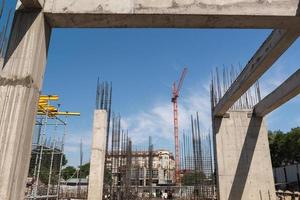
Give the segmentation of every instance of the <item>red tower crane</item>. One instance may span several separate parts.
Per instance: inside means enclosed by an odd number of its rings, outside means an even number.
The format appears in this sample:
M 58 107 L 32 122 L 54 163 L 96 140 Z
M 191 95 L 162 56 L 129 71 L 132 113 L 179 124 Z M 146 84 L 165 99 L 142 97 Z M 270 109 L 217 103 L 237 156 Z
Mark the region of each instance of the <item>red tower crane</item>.
M 180 164 L 179 145 L 179 134 L 178 129 L 179 131 L 178 114 L 178 101 L 179 93 L 182 87 L 184 79 L 187 73 L 187 67 L 185 67 L 182 72 L 181 76 L 177 85 L 176 86 L 176 81 L 174 81 L 172 91 L 172 97 L 171 102 L 173 103 L 174 119 L 174 128 L 175 146 L 175 174 L 176 184 L 179 184 L 180 182 Z

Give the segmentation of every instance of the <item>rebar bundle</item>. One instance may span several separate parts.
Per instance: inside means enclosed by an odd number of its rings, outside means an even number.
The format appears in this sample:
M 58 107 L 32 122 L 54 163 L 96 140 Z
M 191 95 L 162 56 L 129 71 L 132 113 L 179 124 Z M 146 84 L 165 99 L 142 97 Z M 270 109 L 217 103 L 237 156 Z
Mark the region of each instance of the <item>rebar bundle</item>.
M 201 131 L 199 117 L 198 113 L 196 113 L 196 117 L 191 116 L 191 134 L 184 132 L 183 137 L 183 146 L 182 155 L 183 155 L 181 160 L 183 168 L 182 169 L 183 178 L 182 183 L 183 186 L 190 186 L 191 191 L 185 195 L 186 199 L 195 199 L 199 200 L 206 199 L 214 199 L 215 195 L 215 187 L 214 162 L 213 154 L 212 149 L 212 134 L 207 132 Z
M 112 117 L 112 129 L 111 146 L 111 150 L 108 155 L 107 164 L 106 170 L 110 170 L 112 176 L 111 178 L 110 189 L 105 190 L 107 194 L 104 195 L 111 198 L 109 199 L 118 200 L 125 199 L 123 200 L 131 199 L 132 194 L 131 189 L 131 178 L 132 172 L 131 174 L 132 164 L 132 143 L 128 135 L 128 131 L 122 130 L 121 125 L 121 119 L 120 115 L 115 115 L 113 112 Z
M 107 122 L 107 127 L 106 142 L 107 140 L 106 147 L 106 155 L 108 151 L 108 145 L 110 129 L 111 112 L 112 98 L 112 83 L 105 82 L 99 83 L 99 77 L 97 81 L 96 98 L 96 109 L 99 110 L 106 110 L 107 112 L 108 119 Z
M 235 84 L 236 80 L 239 75 L 242 69 L 238 70 L 233 66 L 229 68 L 223 67 L 223 71 L 221 73 L 219 69 L 220 68 L 216 68 L 214 72 L 212 73 L 211 88 L 211 103 L 213 108 L 215 107 L 228 90 L 230 88 Z M 254 85 L 239 98 L 231 108 L 231 110 L 252 109 L 261 99 L 261 95 L 260 91 L 259 82 L 257 81 Z
M 96 97 L 96 109 L 99 110 L 105 110 L 109 112 L 111 109 L 112 91 L 112 83 L 105 82 L 99 83 L 99 77 L 97 82 Z

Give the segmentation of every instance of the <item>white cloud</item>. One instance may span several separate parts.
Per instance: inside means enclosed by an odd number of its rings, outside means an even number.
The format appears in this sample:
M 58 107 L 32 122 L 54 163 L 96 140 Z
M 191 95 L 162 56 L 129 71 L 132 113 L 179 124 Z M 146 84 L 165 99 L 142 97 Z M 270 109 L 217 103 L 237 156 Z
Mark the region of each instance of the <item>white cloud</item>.
M 125 116 L 123 120 L 123 127 L 128 130 L 134 144 L 147 144 L 149 136 L 153 136 L 152 137 L 154 141 L 159 141 L 159 144 L 155 144 L 156 146 L 161 147 L 172 146 L 174 140 L 173 131 L 173 109 L 171 101 L 167 100 L 161 101 L 145 111 L 141 111 L 134 115 Z M 206 130 L 211 127 L 210 106 L 210 100 L 208 87 L 202 87 L 195 89 L 194 88 L 186 89 L 187 93 L 179 97 L 179 127 L 180 133 L 183 129 L 188 131 L 190 128 L 190 116 L 196 114 L 194 113 L 199 112 L 199 118 L 203 129 Z M 206 84 L 205 86 L 210 85 Z
M 82 145 L 85 146 L 90 146 L 91 144 L 92 139 L 91 138 L 91 131 L 83 131 L 85 132 L 77 133 L 69 133 L 71 134 L 67 135 L 66 140 L 66 144 L 73 145 L 73 146 L 75 145 L 79 147 L 82 140 Z
M 300 117 L 298 117 L 297 119 L 296 117 L 295 123 L 296 121 L 296 125 L 297 123 L 299 127 L 300 125 Z
M 82 140 L 83 157 L 83 161 L 84 163 L 88 161 L 90 157 L 90 152 L 92 139 L 92 135 L 90 130 L 86 130 L 88 131 L 76 132 L 68 133 L 66 137 L 64 151 L 66 153 L 68 161 L 68 165 L 71 165 L 76 166 L 79 164 L 80 152 L 80 144 Z
M 74 153 L 79 152 L 79 147 L 72 145 L 66 145 L 64 149 L 65 153 Z
M 289 64 L 283 61 L 278 61 L 271 69 L 267 71 L 265 75 L 260 79 L 260 84 L 262 96 L 263 97 L 267 95 L 275 89 L 285 81 L 294 71 L 293 72 L 294 67 L 293 67 Z M 288 70 L 287 68 L 288 66 Z

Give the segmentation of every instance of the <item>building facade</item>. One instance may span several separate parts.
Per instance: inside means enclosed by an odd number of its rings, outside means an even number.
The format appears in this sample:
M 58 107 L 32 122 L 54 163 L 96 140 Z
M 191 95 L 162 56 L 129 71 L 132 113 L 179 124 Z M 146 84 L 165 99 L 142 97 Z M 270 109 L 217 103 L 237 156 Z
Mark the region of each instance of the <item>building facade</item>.
M 113 185 L 119 185 L 126 180 L 129 181 L 132 186 L 158 186 L 171 185 L 175 184 L 175 162 L 173 154 L 167 150 L 154 150 L 153 152 L 145 151 L 133 151 L 129 154 L 123 155 L 121 154 L 117 155 L 109 153 L 108 157 L 107 168 L 111 169 L 113 181 Z

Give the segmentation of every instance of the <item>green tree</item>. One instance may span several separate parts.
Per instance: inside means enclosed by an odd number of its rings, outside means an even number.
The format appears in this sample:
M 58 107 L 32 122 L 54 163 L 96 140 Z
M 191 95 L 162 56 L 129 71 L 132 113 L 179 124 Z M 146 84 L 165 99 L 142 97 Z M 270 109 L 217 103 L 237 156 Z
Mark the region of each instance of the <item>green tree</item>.
M 79 167 L 79 177 L 82 178 L 86 178 L 89 174 L 90 167 L 90 163 L 87 163 Z
M 269 131 L 269 143 L 271 156 L 272 162 L 273 167 L 277 167 L 281 166 L 282 162 L 283 162 L 284 157 L 283 153 L 285 136 L 283 132 L 279 131 L 273 131 L 275 132 Z
M 270 150 L 272 162 L 273 167 L 278 167 L 283 165 L 292 164 L 296 162 L 300 162 L 300 128 L 298 127 L 297 127 L 286 133 L 284 133 L 281 131 L 269 131 L 269 140 Z
M 67 180 L 71 178 L 76 172 L 76 168 L 72 166 L 68 166 L 62 170 L 62 176 L 64 180 Z
M 110 185 L 112 181 L 112 175 L 111 170 L 106 168 L 104 172 L 104 183 L 108 185 Z
M 300 128 L 299 127 L 291 129 L 291 131 L 286 134 L 284 144 L 284 152 L 285 158 L 284 163 L 288 164 L 292 164 L 300 161 Z
M 41 161 L 40 172 L 39 178 L 42 183 L 47 184 L 48 184 L 48 178 L 49 176 L 51 163 L 52 153 L 49 149 L 45 149 L 43 150 L 41 160 L 40 159 L 40 150 L 42 149 L 37 148 L 33 151 L 35 152 L 39 152 L 39 154 L 32 154 L 31 157 L 29 169 L 29 176 L 34 176 L 34 172 L 36 173 L 35 175 L 37 175 L 39 162 Z M 51 183 L 56 184 L 58 180 L 59 171 L 60 171 L 61 154 L 54 154 L 53 156 L 52 169 Z M 63 153 L 62 162 L 62 166 L 64 166 L 67 164 L 67 160 L 64 154 Z
M 182 180 L 182 184 L 185 186 L 192 186 L 194 185 L 201 180 L 206 180 L 206 177 L 204 173 L 202 172 L 187 172 L 183 175 Z
M 79 166 L 80 171 L 79 176 L 81 178 L 87 178 L 85 177 L 89 176 L 90 168 L 90 163 L 87 163 L 85 164 L 80 167 Z M 106 184 L 110 184 L 112 181 L 112 175 L 110 169 L 105 169 L 104 174 L 104 183 Z

